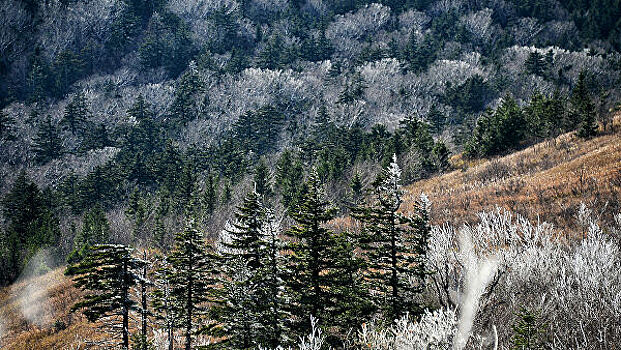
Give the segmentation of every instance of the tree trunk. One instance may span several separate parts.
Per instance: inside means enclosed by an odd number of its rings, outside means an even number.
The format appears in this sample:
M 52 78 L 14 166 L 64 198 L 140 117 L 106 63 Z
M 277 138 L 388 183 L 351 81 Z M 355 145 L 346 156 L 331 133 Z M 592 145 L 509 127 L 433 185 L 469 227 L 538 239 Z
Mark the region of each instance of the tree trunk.
M 146 264 L 143 267 L 141 285 L 141 315 L 142 327 L 141 332 L 143 344 L 142 342 L 142 350 L 147 350 L 147 306 L 148 308 L 147 299 L 146 281 L 147 275 L 146 254 L 146 250 L 143 254 L 143 258 Z
M 193 279 L 190 277 L 188 281 L 188 285 L 186 305 L 186 330 L 185 335 L 186 339 L 185 350 L 191 350 L 191 342 L 192 320 L 192 307 L 193 309 L 192 297 Z
M 128 291 L 129 286 L 127 280 L 128 272 L 127 259 L 125 258 L 123 262 L 123 267 L 122 282 L 123 290 L 122 295 L 123 299 L 122 314 L 122 348 L 126 350 L 129 348 L 129 328 Z

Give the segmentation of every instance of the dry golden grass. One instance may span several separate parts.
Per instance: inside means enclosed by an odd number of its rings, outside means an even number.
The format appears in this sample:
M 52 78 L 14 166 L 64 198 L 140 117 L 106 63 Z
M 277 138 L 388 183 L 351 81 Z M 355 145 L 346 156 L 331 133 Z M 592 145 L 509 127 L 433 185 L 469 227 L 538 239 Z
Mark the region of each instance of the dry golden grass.
M 604 220 L 610 220 L 614 214 L 621 211 L 620 199 L 621 187 L 621 115 L 616 116 L 611 132 L 589 140 L 578 139 L 573 133 L 562 135 L 555 139 L 541 143 L 504 157 L 468 164 L 456 158 L 462 165 L 461 169 L 433 178 L 415 183 L 406 187 L 404 212 L 411 212 L 415 198 L 424 192 L 432 202 L 432 219 L 435 224 L 449 223 L 458 224 L 475 221 L 477 212 L 493 209 L 497 206 L 519 213 L 533 220 L 547 221 L 562 229 L 573 230 L 576 226 L 575 214 L 582 201 Z
M 0 319 L 4 320 L 6 334 L 0 341 L 0 348 L 5 349 L 17 350 L 48 349 L 74 349 L 85 348 L 77 346 L 87 339 L 94 339 L 98 337 L 95 327 L 87 322 L 79 313 L 71 313 L 70 309 L 74 302 L 79 298 L 80 292 L 72 286 L 71 280 L 62 274 L 64 269 L 60 268 L 43 275 L 24 280 L 4 289 L 0 290 Z M 54 327 L 56 322 L 62 322 L 66 325 L 65 329 Z M 30 321 L 25 318 L 23 310 L 32 315 Z M 38 323 L 33 321 L 38 315 Z M 41 310 L 33 310 L 39 306 Z

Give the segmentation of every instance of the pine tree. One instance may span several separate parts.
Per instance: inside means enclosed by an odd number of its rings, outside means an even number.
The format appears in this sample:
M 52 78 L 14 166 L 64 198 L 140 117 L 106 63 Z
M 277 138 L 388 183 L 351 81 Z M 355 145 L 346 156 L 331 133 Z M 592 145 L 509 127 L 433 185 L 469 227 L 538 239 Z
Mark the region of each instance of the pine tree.
M 82 300 L 75 304 L 71 310 L 81 310 L 90 322 L 100 322 L 102 328 L 110 334 L 111 339 L 121 339 L 119 345 L 124 349 L 129 349 L 129 329 L 130 313 L 136 309 L 137 302 L 131 298 L 131 290 L 140 278 L 137 273 L 145 263 L 133 257 L 131 248 L 121 245 L 106 244 L 93 246 L 83 260 L 71 267 L 76 276 L 73 280 L 76 286 L 86 292 Z
M 229 348 L 246 349 L 260 343 L 264 345 L 277 346 L 282 336 L 282 312 L 280 268 L 280 247 L 277 228 L 267 210 L 262 204 L 259 194 L 255 191 L 251 191 L 237 208 L 234 221 L 223 231 L 219 246 L 219 252 L 222 257 L 220 299 L 225 301 L 212 309 L 222 327 L 221 331 L 225 339 L 222 344 Z
M 110 227 L 104 211 L 98 204 L 96 206 L 84 214 L 82 228 L 78 235 L 74 238 L 73 249 L 68 258 L 67 259 L 69 263 L 75 263 L 83 259 L 87 255 L 89 254 L 90 248 L 96 244 L 102 244 L 109 243 L 110 237 Z M 66 272 L 72 273 L 71 268 Z
M 151 107 L 145 100 L 141 93 L 136 99 L 132 106 L 127 111 L 127 116 L 134 118 L 138 122 L 151 119 L 152 117 Z
M 2 213 L 5 225 L 5 230 L 0 237 L 0 285 L 12 282 L 19 274 L 27 259 L 33 256 L 40 247 L 53 247 L 58 244 L 61 235 L 58 221 L 51 208 L 46 193 L 40 191 L 36 184 L 29 180 L 23 170 L 18 175 L 11 188 L 2 199 Z
M 542 76 L 546 70 L 547 64 L 545 57 L 541 54 L 536 51 L 532 51 L 525 62 L 526 72 L 537 75 Z
M 177 312 L 178 308 L 174 308 L 175 302 L 171 293 L 172 288 L 171 284 L 170 275 L 172 271 L 172 267 L 165 256 L 157 256 L 155 260 L 159 263 L 155 269 L 154 288 L 151 294 L 152 305 L 154 312 L 154 316 L 158 325 L 165 329 L 167 334 L 168 350 L 174 350 L 174 338 L 175 330 L 182 325 L 180 316 Z
M 586 80 L 586 72 L 581 72 L 576 85 L 572 91 L 571 99 L 570 100 L 572 108 L 572 113 L 574 117 L 574 123 L 577 122 L 578 130 L 577 135 L 582 138 L 589 138 L 595 136 L 598 130 L 597 119 L 597 114 L 595 105 L 592 101 Z
M 261 158 L 255 169 L 254 176 L 255 189 L 258 194 L 263 198 L 267 198 L 271 196 L 272 192 L 271 176 L 270 171 L 264 159 Z
M 170 313 L 177 316 L 185 338 L 185 350 L 191 350 L 193 337 L 198 331 L 205 312 L 205 303 L 210 301 L 210 289 L 213 284 L 213 255 L 208 252 L 203 236 L 192 219 L 185 230 L 176 235 L 174 247 L 167 259 L 170 264 L 170 269 L 165 273 L 170 289 L 169 293 L 171 302 L 169 306 L 171 309 Z
M 411 280 L 416 280 L 421 284 L 426 273 L 423 260 L 429 228 L 427 222 L 427 205 L 420 205 L 417 216 L 413 218 L 404 216 L 398 212 L 402 202 L 400 184 L 401 171 L 394 156 L 391 164 L 383 170 L 375 183 L 375 199 L 373 203 L 357 208 L 354 213 L 355 217 L 363 223 L 363 229 L 359 238 L 360 244 L 367 266 L 365 273 L 365 281 L 368 287 L 369 297 L 386 321 L 391 321 L 398 318 L 408 312 L 415 314 L 421 313 L 421 307 L 415 303 L 415 296 L 423 291 L 421 285 L 413 285 Z
M 63 128 L 70 131 L 72 135 L 76 135 L 77 132 L 82 131 L 88 117 L 88 109 L 85 95 L 81 91 L 73 97 L 73 98 L 66 106 L 61 124 Z
M 296 210 L 289 213 L 297 224 L 285 232 L 290 241 L 287 247 L 289 251 L 287 266 L 287 282 L 291 300 L 290 312 L 293 317 L 293 328 L 299 335 L 307 334 L 311 327 L 309 321 L 312 316 L 321 317 L 321 321 L 329 326 L 337 326 L 337 318 L 345 311 L 337 308 L 338 298 L 345 293 L 342 289 L 348 276 L 341 274 L 342 268 L 345 264 L 342 259 L 348 259 L 342 253 L 338 236 L 324 225 L 335 216 L 336 210 L 328 201 L 324 200 L 321 192 L 319 179 L 317 173 L 313 169 L 306 184 L 307 189 Z
M 363 194 L 363 189 L 364 185 L 363 185 L 361 176 L 359 172 L 355 172 L 349 185 L 352 191 L 352 196 L 353 204 L 355 205 L 359 204 L 359 200 L 360 201 Z
M 218 199 L 217 188 L 217 184 L 216 180 L 213 175 L 209 173 L 206 180 L 204 193 L 203 198 L 203 206 L 208 215 L 211 215 L 215 210 L 217 205 Z
M 450 167 L 449 160 L 450 153 L 445 143 L 441 141 L 437 141 L 432 150 L 432 157 L 434 166 L 437 171 L 443 172 Z
M 285 150 L 280 157 L 276 166 L 276 173 L 275 178 L 278 189 L 282 198 L 283 203 L 288 210 L 295 208 L 301 194 L 304 174 L 304 171 L 302 163 L 299 158 L 294 155 L 292 151 L 288 150 Z
M 3 111 L 0 111 L 0 141 L 13 139 L 12 130 L 14 122 L 14 119 L 9 116 L 8 114 Z
M 34 140 L 34 151 L 36 155 L 36 160 L 40 163 L 45 163 L 61 156 L 63 152 L 62 140 L 56 127 L 52 122 L 51 117 L 48 115 L 39 126 L 39 130 Z
M 262 266 L 257 275 L 257 280 L 260 281 L 257 292 L 258 299 L 262 301 L 259 306 L 259 318 L 262 322 L 261 327 L 262 331 L 259 337 L 259 342 L 270 348 L 277 348 L 278 346 L 287 342 L 288 321 L 292 316 L 287 312 L 286 307 L 288 300 L 288 296 L 285 290 L 285 258 L 282 252 L 285 247 L 284 243 L 280 237 L 281 233 L 280 222 L 276 219 L 271 211 L 266 209 L 262 229 L 262 235 L 264 242 L 262 254 Z
M 519 318 L 512 326 L 513 331 L 514 333 L 511 339 L 513 350 L 542 350 L 547 348 L 545 342 L 544 337 L 547 326 L 539 312 L 523 308 L 515 315 Z

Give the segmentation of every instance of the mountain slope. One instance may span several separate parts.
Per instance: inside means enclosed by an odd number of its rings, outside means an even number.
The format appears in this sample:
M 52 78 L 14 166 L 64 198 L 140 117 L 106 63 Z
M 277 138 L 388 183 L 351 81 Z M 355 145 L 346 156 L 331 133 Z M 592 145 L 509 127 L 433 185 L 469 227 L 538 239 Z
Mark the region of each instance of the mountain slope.
M 507 156 L 463 166 L 463 170 L 458 170 L 406 186 L 404 211 L 411 211 L 414 200 L 423 192 L 432 200 L 432 219 L 435 224 L 452 223 L 474 223 L 478 212 L 492 209 L 497 206 L 509 209 L 532 219 L 551 222 L 566 232 L 576 232 L 578 226 L 574 219 L 581 203 L 586 203 L 603 221 L 612 220 L 608 213 L 619 213 L 619 194 L 621 190 L 621 115 L 616 116 L 611 132 L 586 141 L 577 138 L 572 134 L 565 134 L 553 140 L 543 142 Z M 70 313 L 70 307 L 80 295 L 60 268 L 43 275 L 24 279 L 10 287 L 0 290 L 0 344 L 3 349 L 66 349 L 77 348 L 87 339 L 91 340 L 97 337 L 95 327 L 78 314 Z M 339 218 L 332 223 L 335 227 L 344 229 L 352 227 L 352 218 Z

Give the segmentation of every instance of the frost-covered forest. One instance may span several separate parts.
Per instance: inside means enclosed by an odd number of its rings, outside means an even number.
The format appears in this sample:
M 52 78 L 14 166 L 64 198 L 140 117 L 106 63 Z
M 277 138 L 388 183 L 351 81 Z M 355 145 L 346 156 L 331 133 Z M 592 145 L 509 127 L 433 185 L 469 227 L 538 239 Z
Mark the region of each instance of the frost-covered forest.
M 22 281 L 25 276 L 62 266 L 83 294 L 74 309 L 89 321 L 108 323 L 97 345 L 171 349 L 175 346 L 227 348 L 376 349 L 613 349 L 621 345 L 621 264 L 619 196 L 589 199 L 589 169 L 580 169 L 580 187 L 573 195 L 586 203 L 571 210 L 571 227 L 558 227 L 531 219 L 541 214 L 507 208 L 481 213 L 477 222 L 436 222 L 432 212 L 447 210 L 433 205 L 434 197 L 410 195 L 401 187 L 467 168 L 572 133 L 578 146 L 602 135 L 619 135 L 615 118 L 621 98 L 621 2 L 617 0 L 374 0 L 3 0 L 0 7 L 0 287 Z M 604 179 L 612 194 L 619 191 L 619 170 Z M 510 175 L 491 166 L 496 182 Z M 4 327 L 0 312 L 0 346 Z M 557 151 L 570 154 L 570 144 Z

